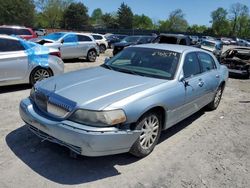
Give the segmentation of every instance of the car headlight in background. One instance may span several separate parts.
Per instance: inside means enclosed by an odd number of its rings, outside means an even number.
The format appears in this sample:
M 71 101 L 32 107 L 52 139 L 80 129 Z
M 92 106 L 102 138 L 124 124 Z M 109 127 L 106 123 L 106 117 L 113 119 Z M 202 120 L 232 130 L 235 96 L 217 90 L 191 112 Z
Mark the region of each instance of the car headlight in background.
M 118 110 L 104 111 L 95 111 L 79 109 L 72 114 L 69 119 L 72 121 L 83 124 L 93 126 L 103 127 L 104 126 L 111 126 L 126 122 L 126 116 L 123 110 L 119 109 Z

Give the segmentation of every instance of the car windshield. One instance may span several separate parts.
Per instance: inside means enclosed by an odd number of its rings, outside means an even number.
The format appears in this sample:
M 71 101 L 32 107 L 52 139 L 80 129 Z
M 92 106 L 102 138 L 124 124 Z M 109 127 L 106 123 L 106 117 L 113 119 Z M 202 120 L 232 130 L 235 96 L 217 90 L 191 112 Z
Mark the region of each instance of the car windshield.
M 179 62 L 180 57 L 180 53 L 172 51 L 156 49 L 148 48 L 131 47 L 125 49 L 120 53 L 114 57 L 104 64 L 104 66 L 110 69 L 121 72 L 143 76 L 151 77 L 170 80 L 173 79 Z
M 211 48 L 215 47 L 215 43 L 207 41 L 202 41 L 201 45 L 204 46 L 210 47 Z
M 127 36 L 129 37 L 125 37 L 125 38 L 120 41 L 122 42 L 137 42 L 140 38 L 141 37 L 133 36 Z
M 43 37 L 45 39 L 47 39 L 55 41 L 59 40 L 59 39 L 65 35 L 65 33 L 53 33 L 49 34 Z

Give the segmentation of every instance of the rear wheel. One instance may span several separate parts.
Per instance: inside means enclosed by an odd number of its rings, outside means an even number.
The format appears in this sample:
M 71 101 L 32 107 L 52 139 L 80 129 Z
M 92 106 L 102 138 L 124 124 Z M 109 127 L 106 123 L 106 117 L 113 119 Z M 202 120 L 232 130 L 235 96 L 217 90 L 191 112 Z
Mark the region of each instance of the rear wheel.
M 156 113 L 154 112 L 150 112 L 146 114 L 137 122 L 135 129 L 143 131 L 142 132 L 140 136 L 133 145 L 130 150 L 130 153 L 138 157 L 144 157 L 151 153 L 153 150 L 159 139 L 161 131 L 162 124 L 160 116 Z
M 206 106 L 211 110 L 214 110 L 218 108 L 216 107 L 218 107 L 221 100 L 222 95 L 223 91 L 223 87 L 222 86 L 218 86 L 220 87 L 218 88 L 214 97 L 214 100 Z
M 47 78 L 53 76 L 52 70 L 51 72 L 49 69 L 43 68 L 39 67 L 41 68 L 37 68 L 33 70 L 30 76 L 30 83 L 33 85 L 37 82 Z
M 97 58 L 97 54 L 95 50 L 90 50 L 87 55 L 87 60 L 90 62 L 95 62 L 96 58 Z

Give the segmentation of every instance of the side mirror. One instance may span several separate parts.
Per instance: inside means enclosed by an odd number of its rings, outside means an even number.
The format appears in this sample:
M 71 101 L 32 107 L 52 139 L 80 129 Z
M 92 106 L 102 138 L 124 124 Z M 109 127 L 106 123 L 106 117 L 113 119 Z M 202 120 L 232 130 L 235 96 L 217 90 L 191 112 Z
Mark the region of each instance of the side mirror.
M 64 39 L 62 39 L 61 41 L 62 45 L 64 43 Z
M 184 77 L 183 75 L 180 79 L 180 83 L 181 81 L 184 85 L 186 89 L 187 86 L 190 86 L 188 81 L 184 78 Z
M 104 61 L 104 63 L 107 63 L 110 59 L 110 57 L 106 57 Z

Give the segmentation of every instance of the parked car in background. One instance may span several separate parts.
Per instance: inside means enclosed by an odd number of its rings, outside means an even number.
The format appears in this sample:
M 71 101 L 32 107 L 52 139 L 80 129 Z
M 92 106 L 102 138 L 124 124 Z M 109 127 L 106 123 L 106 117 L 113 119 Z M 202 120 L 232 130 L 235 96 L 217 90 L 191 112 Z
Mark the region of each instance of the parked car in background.
M 95 40 L 99 46 L 99 49 L 100 53 L 104 53 L 108 47 L 108 43 L 107 40 L 104 35 L 98 34 L 91 34 L 92 36 Z
M 4 25 L 0 26 L 0 34 L 13 35 L 15 35 L 24 39 L 29 40 L 27 39 L 37 38 L 37 36 L 35 32 L 30 28 L 17 26 L 11 26 Z
M 119 42 L 126 37 L 127 37 L 127 35 L 115 34 L 111 35 L 108 35 L 110 36 L 106 37 L 108 42 L 108 46 L 109 48 L 113 48 L 113 44 Z
M 47 33 L 46 29 L 36 29 L 35 32 L 37 36 L 45 36 Z
M 152 36 L 136 35 L 134 36 L 128 36 L 123 39 L 119 42 L 118 43 L 114 43 L 113 51 L 113 55 L 115 55 L 121 51 L 126 47 L 131 46 L 129 45 L 144 44 L 151 43 L 155 38 L 156 37 Z
M 231 43 L 231 42 L 230 38 L 221 37 L 223 38 L 220 39 L 223 45 L 230 45 Z
M 138 157 L 144 157 L 152 152 L 159 139 L 161 132 L 165 130 L 206 106 L 214 111 L 218 106 L 228 77 L 228 71 L 226 67 L 219 64 L 215 57 L 210 53 L 200 49 L 187 46 L 163 44 L 143 44 L 126 48 L 101 66 L 68 73 L 61 76 L 40 82 L 34 86 L 29 97 L 23 100 L 20 105 L 20 115 L 31 131 L 43 139 L 63 145 L 79 154 L 87 156 L 98 156 L 129 152 Z
M 188 46 L 191 45 L 191 41 L 190 37 L 185 35 L 179 34 L 166 34 L 162 33 L 154 39 L 153 43 L 160 43 L 171 44 L 188 45 Z
M 221 59 L 220 62 L 228 67 L 230 75 L 238 75 L 243 77 L 244 78 L 249 78 L 250 74 L 250 48 L 246 47 L 234 47 L 236 48 L 231 48 L 226 51 L 221 55 Z
M 93 62 L 94 62 L 99 54 L 99 49 L 98 45 L 93 37 L 89 34 L 70 32 L 55 32 L 40 38 L 36 40 L 36 42 L 45 46 L 56 48 L 60 50 L 62 58 L 63 59 L 82 58 L 82 57 L 87 59 L 88 61 Z
M 0 35 L 0 86 L 17 84 L 26 83 L 35 84 L 36 82 L 48 77 L 61 74 L 64 70 L 64 66 L 63 62 L 60 57 L 60 53 L 58 49 L 50 49 L 46 47 L 28 41 L 22 40 L 18 38 L 4 35 Z
M 191 44 L 195 45 L 196 44 L 199 42 L 199 38 L 200 37 L 196 36 L 195 36 L 192 35 L 188 37 L 191 39 Z
M 221 41 L 217 40 L 203 40 L 201 43 L 201 48 L 203 49 L 211 52 L 219 59 L 222 52 L 223 46 Z

